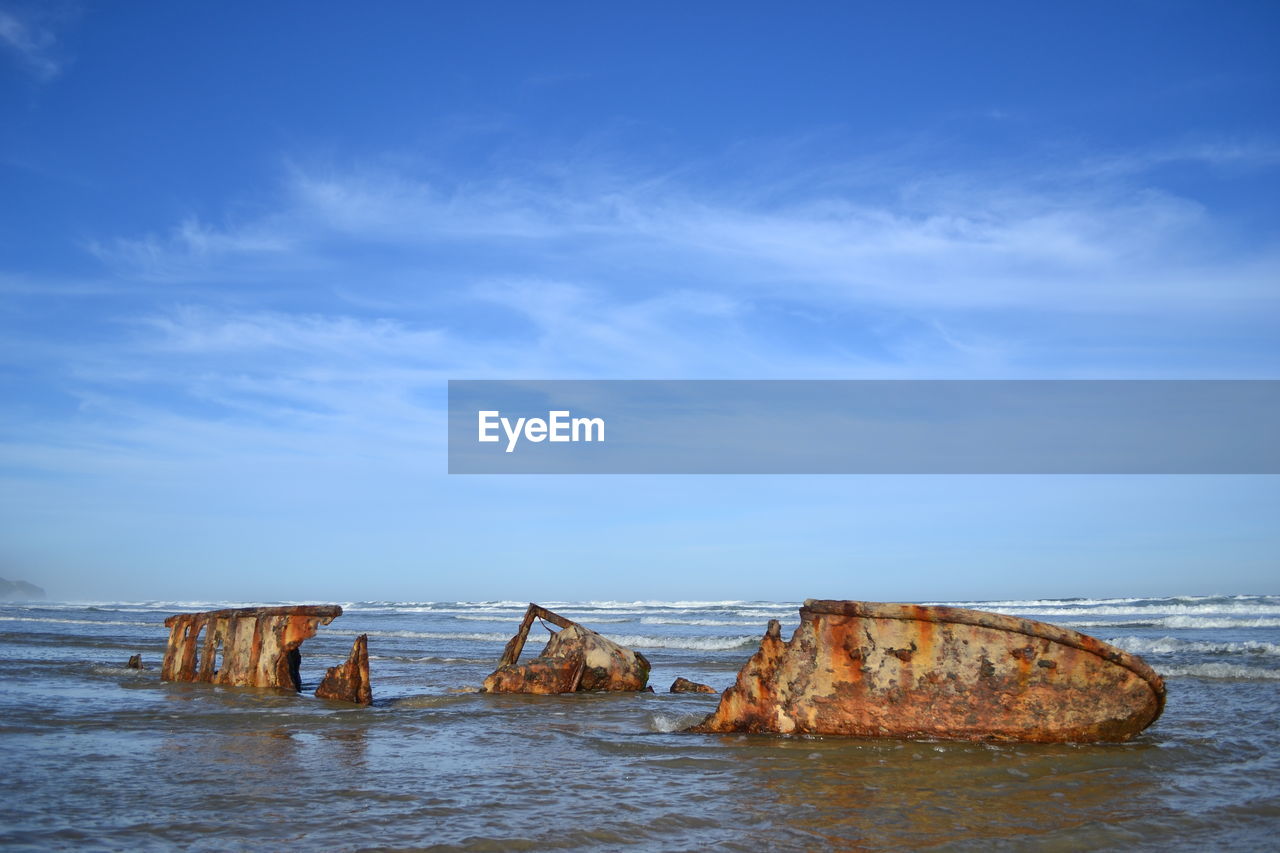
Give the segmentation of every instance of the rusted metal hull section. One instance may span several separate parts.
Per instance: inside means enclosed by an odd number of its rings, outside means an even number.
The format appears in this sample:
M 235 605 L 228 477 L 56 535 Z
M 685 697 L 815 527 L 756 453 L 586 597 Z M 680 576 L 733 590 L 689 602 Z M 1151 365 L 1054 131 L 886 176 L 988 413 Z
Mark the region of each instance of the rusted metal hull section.
M 299 606 L 229 609 L 170 616 L 164 621 L 170 632 L 162 668 L 162 679 L 169 681 L 201 682 L 231 686 L 266 687 L 300 690 L 299 666 L 301 642 L 315 635 L 319 625 L 329 623 L 343 612 L 336 604 Z
M 1125 741 L 1152 724 L 1163 709 L 1165 693 L 1162 679 L 1140 659 L 1086 635 L 1031 620 L 958 608 L 863 602 L 809 600 L 800 610 L 801 623 L 788 643 L 782 640 L 779 622 L 771 620 L 760 647 L 722 697 L 718 708 L 691 732 L 758 732 L 965 740 L 1052 742 Z
M 530 604 L 517 633 L 507 644 L 497 669 L 485 679 L 483 691 L 493 693 L 517 693 L 550 694 L 601 691 L 619 692 L 644 690 L 647 684 L 650 665 L 644 656 L 617 644 L 589 629 L 535 604 Z M 518 662 L 534 620 L 542 620 L 563 629 L 554 633 L 540 655 L 524 664 Z
M 354 642 L 350 655 L 344 663 L 328 669 L 314 695 L 321 698 L 364 705 L 372 705 L 372 693 L 370 680 L 367 644 L 367 635 L 361 634 Z

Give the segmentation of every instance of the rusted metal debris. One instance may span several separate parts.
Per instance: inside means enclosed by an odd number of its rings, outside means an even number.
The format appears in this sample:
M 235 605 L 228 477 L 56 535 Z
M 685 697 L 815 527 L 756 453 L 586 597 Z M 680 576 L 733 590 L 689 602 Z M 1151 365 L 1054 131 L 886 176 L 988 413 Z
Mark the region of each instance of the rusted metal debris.
M 677 677 L 670 687 L 669 693 L 690 693 L 713 694 L 719 692 L 707 685 L 691 681 L 682 677 Z
M 640 691 L 646 688 L 650 665 L 645 657 L 547 609 L 531 603 L 515 636 L 507 643 L 497 669 L 484 680 L 484 692 L 548 694 L 601 691 Z M 534 619 L 539 619 L 563 629 L 554 632 L 540 655 L 522 665 L 518 662 Z
M 1053 742 L 1125 741 L 1135 736 L 1159 717 L 1166 697 L 1163 681 L 1144 661 L 1092 637 L 1040 622 L 960 608 L 862 602 L 808 600 L 800 610 L 801 622 L 789 642 L 783 643 L 779 622 L 771 619 L 759 649 L 745 665 L 712 714 L 689 732 L 761 732 L 966 740 Z
M 365 705 L 372 705 L 372 692 L 370 682 L 367 643 L 367 634 L 362 634 L 356 638 L 349 656 L 345 662 L 329 669 L 315 692 L 316 697 Z
M 327 624 L 342 613 L 342 607 L 335 605 L 293 606 L 228 609 L 170 616 L 164 621 L 170 632 L 162 669 L 162 679 L 169 681 L 202 682 L 229 686 L 272 687 L 300 691 L 299 663 L 301 642 L 315 635 L 319 625 Z

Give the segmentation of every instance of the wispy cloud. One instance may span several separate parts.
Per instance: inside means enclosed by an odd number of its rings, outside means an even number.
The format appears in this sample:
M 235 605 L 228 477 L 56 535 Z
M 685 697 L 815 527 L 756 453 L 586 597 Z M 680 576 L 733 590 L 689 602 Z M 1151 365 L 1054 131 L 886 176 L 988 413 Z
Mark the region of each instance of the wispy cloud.
M 43 290 L 30 274 L 0 280 L 13 305 L 51 318 L 71 298 L 87 334 L 47 334 L 14 312 L 4 356 L 15 376 L 32 374 L 77 403 L 77 417 L 42 432 L 58 450 L 21 457 L 61 459 L 76 446 L 99 461 L 114 454 L 127 461 L 148 444 L 204 458 L 256 447 L 271 458 L 350 452 L 384 460 L 441 438 L 442 388 L 448 378 L 913 378 L 1263 375 L 1274 368 L 1280 252 L 1265 240 L 1240 241 L 1212 207 L 1117 171 L 1106 181 L 1076 165 L 1050 173 L 934 176 L 859 193 L 857 179 L 873 169 L 838 164 L 744 186 L 681 175 L 545 168 L 512 178 L 450 182 L 409 169 L 289 169 L 256 218 L 222 222 L 184 218 L 165 233 L 102 239 L 90 247 L 106 268 L 101 280 Z M 36 435 L 30 419 L 12 434 Z
M 1066 310 L 1090 314 L 1132 313 L 1163 314 L 1271 304 L 1277 294 L 1260 275 L 1274 270 L 1276 248 L 1264 245 L 1225 258 L 1220 227 L 1212 212 L 1196 201 L 1127 181 L 1033 184 L 958 177 L 915 182 L 890 199 L 864 200 L 855 193 L 829 192 L 818 178 L 804 195 L 789 185 L 785 201 L 695 189 L 667 179 L 502 181 L 448 185 L 400 173 L 294 173 L 284 183 L 276 211 L 260 220 L 224 228 L 188 220 L 169 235 L 96 244 L 93 251 L 126 274 L 185 281 L 203 272 L 216 279 L 243 269 L 320 268 L 355 245 L 374 276 L 419 264 L 424 273 L 443 275 L 468 288 L 485 275 L 575 280 L 609 295 L 700 290 L 744 300 L 782 296 L 820 308 L 870 306 L 888 310 Z
M 1192 141 L 1144 150 L 1114 153 L 1091 158 L 1084 163 L 1082 171 L 1100 176 L 1115 177 L 1140 174 L 1161 167 L 1192 164 L 1214 168 L 1253 172 L 1274 168 L 1280 164 L 1280 144 L 1264 139 L 1238 139 Z
M 63 68 L 63 60 L 57 56 L 57 40 L 52 31 L 31 20 L 24 20 L 14 13 L 0 9 L 0 49 L 9 54 L 20 67 L 41 81 L 51 80 L 59 75 Z

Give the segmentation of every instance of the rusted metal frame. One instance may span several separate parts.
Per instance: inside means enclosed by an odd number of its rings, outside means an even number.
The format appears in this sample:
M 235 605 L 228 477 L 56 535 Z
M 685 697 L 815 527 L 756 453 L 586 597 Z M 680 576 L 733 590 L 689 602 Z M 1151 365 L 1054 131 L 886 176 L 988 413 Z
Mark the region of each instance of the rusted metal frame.
M 576 693 L 580 686 L 584 675 L 586 663 L 584 658 L 578 664 L 574 672 L 569 688 L 567 692 L 572 693 Z
M 162 679 L 173 681 L 192 681 L 231 685 L 250 685 L 300 689 L 299 665 L 300 655 L 298 648 L 305 639 L 313 635 L 318 624 L 327 624 L 343 612 L 340 606 L 311 605 L 261 608 L 235 608 L 169 616 L 164 623 L 171 631 L 162 667 Z M 271 648 L 279 651 L 266 656 L 264 648 L 270 630 Z M 264 629 L 263 619 L 272 623 Z
M 535 618 L 545 620 L 563 629 L 567 629 L 575 624 L 571 621 L 553 612 L 534 603 L 530 603 L 523 618 L 516 634 L 506 645 L 498 664 L 499 668 L 517 663 L 525 645 L 527 637 Z
M 204 620 L 203 629 L 204 633 L 202 649 L 200 653 L 200 668 L 195 680 L 203 682 L 212 682 L 218 670 L 218 657 L 224 643 L 225 625 L 226 620 L 214 618 Z
M 164 625 L 169 626 L 175 621 L 198 616 L 213 618 L 239 617 L 249 615 L 264 616 L 295 615 L 304 610 L 306 616 L 322 619 L 326 617 L 331 619 L 342 615 L 342 608 L 338 605 L 284 605 L 286 606 L 232 608 L 194 613 L 177 614 L 166 618 Z

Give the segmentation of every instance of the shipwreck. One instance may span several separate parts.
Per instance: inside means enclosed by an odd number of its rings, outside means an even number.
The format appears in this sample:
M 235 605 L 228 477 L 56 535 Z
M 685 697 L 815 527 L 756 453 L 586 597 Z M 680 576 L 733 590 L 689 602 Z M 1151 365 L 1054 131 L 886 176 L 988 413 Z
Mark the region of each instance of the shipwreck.
M 713 713 L 687 732 L 747 732 L 984 741 L 1081 742 L 1129 740 L 1158 719 L 1166 700 L 1162 678 L 1139 658 L 1084 634 L 1031 620 L 961 608 L 851 601 L 808 600 L 800 610 L 801 622 L 789 641 L 783 642 L 779 622 L 771 619 L 758 651 L 745 664 Z
M 615 692 L 640 691 L 646 689 L 650 668 L 649 661 L 641 654 L 624 647 L 581 625 L 531 602 L 516 633 L 506 645 L 496 670 L 485 679 L 482 691 L 490 693 L 552 694 L 603 691 Z M 521 664 L 519 660 L 531 628 L 536 619 L 557 627 L 539 656 Z
M 164 623 L 170 631 L 160 677 L 165 681 L 209 683 L 226 686 L 272 688 L 300 691 L 301 642 L 314 636 L 320 625 L 327 625 L 344 612 L 339 605 L 304 605 L 294 606 L 237 608 L 169 616 Z M 366 636 L 357 637 L 348 661 L 328 670 L 316 694 L 326 698 L 369 705 L 373 699 L 369 685 Z

